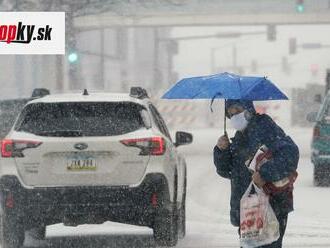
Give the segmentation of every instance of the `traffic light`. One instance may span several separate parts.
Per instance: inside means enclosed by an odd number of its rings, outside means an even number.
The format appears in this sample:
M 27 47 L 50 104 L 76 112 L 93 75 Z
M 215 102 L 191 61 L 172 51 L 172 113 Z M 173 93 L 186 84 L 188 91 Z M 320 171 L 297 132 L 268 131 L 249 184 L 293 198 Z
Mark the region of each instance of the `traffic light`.
M 297 42 L 296 38 L 290 38 L 289 41 L 289 54 L 296 54 L 297 48 Z
M 267 40 L 270 41 L 275 41 L 276 39 L 276 26 L 272 24 L 268 24 L 270 25 L 267 25 Z
M 303 13 L 305 10 L 304 0 L 296 0 L 296 12 L 301 13 Z
M 76 51 L 73 51 L 69 52 L 69 53 L 67 57 L 69 62 L 70 63 L 72 64 L 77 62 L 78 60 L 78 53 Z
M 288 61 L 288 58 L 285 56 L 283 56 L 282 59 L 282 71 L 287 74 L 290 74 L 291 70 L 290 65 Z

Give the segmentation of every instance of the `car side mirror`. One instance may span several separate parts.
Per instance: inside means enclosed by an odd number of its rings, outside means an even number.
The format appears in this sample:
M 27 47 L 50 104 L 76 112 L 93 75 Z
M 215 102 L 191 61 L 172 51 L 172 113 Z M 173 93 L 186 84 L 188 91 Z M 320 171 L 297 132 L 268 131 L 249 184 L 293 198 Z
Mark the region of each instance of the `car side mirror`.
M 181 145 L 186 145 L 192 143 L 193 139 L 193 135 L 190 133 L 179 131 L 177 131 L 175 137 L 176 137 L 175 146 L 177 147 Z
M 322 102 L 322 95 L 320 94 L 316 94 L 314 97 L 314 102 L 317 103 L 321 104 Z
M 312 122 L 316 122 L 317 120 L 317 114 L 319 113 L 315 112 L 310 112 L 312 113 L 308 113 L 306 117 L 307 121 Z

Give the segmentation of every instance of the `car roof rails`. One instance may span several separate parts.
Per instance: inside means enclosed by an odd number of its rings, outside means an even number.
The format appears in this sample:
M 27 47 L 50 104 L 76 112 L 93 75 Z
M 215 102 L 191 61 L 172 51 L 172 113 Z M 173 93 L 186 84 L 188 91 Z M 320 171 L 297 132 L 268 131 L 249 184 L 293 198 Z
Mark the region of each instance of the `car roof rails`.
M 135 98 L 142 99 L 149 98 L 148 94 L 146 90 L 147 89 L 145 89 L 141 87 L 131 87 L 130 90 L 130 96 Z
M 35 88 L 32 93 L 32 98 L 38 98 L 43 97 L 47 95 L 50 95 L 50 91 L 48 89 L 44 88 Z

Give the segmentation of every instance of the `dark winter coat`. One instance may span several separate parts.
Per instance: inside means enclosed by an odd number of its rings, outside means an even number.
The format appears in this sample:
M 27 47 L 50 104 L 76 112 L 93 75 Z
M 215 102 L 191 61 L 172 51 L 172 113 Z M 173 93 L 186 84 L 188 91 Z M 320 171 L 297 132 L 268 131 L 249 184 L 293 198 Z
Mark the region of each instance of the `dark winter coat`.
M 214 162 L 218 174 L 223 177 L 231 180 L 231 198 L 230 202 L 231 210 L 230 212 L 231 222 L 234 226 L 239 226 L 240 221 L 240 201 L 242 196 L 251 182 L 252 175 L 246 167 L 245 162 L 248 158 L 252 156 L 259 147 L 264 144 L 272 151 L 273 158 L 264 164 L 262 166 L 259 172 L 262 178 L 267 182 L 272 182 L 280 180 L 288 176 L 297 169 L 299 157 L 299 151 L 297 146 L 290 137 L 286 135 L 282 129 L 267 115 L 254 114 L 247 127 L 242 131 L 237 131 L 228 148 L 222 151 L 216 145 L 214 149 Z M 270 197 L 270 202 L 277 216 L 286 214 L 293 211 L 293 201 L 292 192 L 282 192 Z

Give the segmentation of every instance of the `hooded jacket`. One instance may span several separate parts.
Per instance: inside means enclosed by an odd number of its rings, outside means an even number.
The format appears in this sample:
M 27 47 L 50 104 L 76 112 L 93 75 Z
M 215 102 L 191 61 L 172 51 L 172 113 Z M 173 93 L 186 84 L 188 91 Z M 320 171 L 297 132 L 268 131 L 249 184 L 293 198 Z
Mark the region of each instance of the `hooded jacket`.
M 261 145 L 266 145 L 272 152 L 272 159 L 262 165 L 259 172 L 262 178 L 267 182 L 274 182 L 282 179 L 288 176 L 297 169 L 299 157 L 299 151 L 297 146 L 290 137 L 286 135 L 282 129 L 266 114 L 261 115 L 256 114 L 252 101 L 232 100 L 226 101 L 226 114 L 228 108 L 233 104 L 238 104 L 253 114 L 247 126 L 243 131 L 237 131 L 231 141 L 230 146 L 224 150 L 220 150 L 216 145 L 214 148 L 214 162 L 218 175 L 231 180 L 231 190 L 230 211 L 231 223 L 235 226 L 239 226 L 240 222 L 240 201 L 247 188 L 251 182 L 252 176 L 244 162 L 251 157 Z M 270 197 L 270 203 L 276 215 L 281 216 L 293 211 L 293 202 L 292 191 L 278 193 Z

